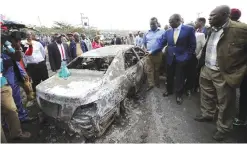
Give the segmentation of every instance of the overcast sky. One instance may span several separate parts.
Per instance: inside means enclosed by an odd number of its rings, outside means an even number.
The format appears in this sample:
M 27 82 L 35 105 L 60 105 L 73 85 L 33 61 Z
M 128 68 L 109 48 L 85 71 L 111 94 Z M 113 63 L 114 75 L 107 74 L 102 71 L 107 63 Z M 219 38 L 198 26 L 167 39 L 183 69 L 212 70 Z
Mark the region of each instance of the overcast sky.
M 136 30 L 142 30 L 149 29 L 149 19 L 152 17 L 157 17 L 162 26 L 169 23 L 168 22 L 169 17 L 174 13 L 180 13 L 184 19 L 185 23 L 196 20 L 197 13 L 202 13 L 200 16 L 207 18 L 211 10 L 217 6 L 223 4 L 228 5 L 232 8 L 239 8 L 242 12 L 241 22 L 247 22 L 247 0 L 168 0 L 99 0 L 11 0 L 11 6 L 1 6 L 0 13 L 13 20 L 20 21 L 26 24 L 40 25 L 38 18 L 39 17 L 42 25 L 48 26 L 52 26 L 54 21 L 64 21 L 73 25 L 77 25 L 81 24 L 80 13 L 84 13 L 84 16 L 89 17 L 89 22 L 90 26 L 98 27 L 100 29 L 113 29 Z

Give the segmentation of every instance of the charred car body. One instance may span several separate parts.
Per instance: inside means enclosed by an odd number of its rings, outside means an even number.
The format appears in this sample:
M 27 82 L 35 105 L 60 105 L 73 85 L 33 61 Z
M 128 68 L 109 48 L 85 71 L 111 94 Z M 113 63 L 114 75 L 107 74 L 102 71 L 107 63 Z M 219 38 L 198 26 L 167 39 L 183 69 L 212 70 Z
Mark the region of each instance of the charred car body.
M 107 127 L 113 122 L 114 118 L 120 114 L 120 108 L 124 101 L 131 91 L 137 92 L 144 80 L 144 61 L 145 52 L 141 49 L 137 47 L 125 45 L 116 45 L 114 46 L 109 46 L 89 51 L 78 57 L 68 64 L 69 71 L 71 72 L 71 76 L 66 79 L 59 78 L 57 74 L 51 77 L 47 80 L 43 82 L 36 87 L 38 104 L 45 114 L 66 123 L 72 131 L 85 136 L 86 138 L 97 137 L 103 134 Z

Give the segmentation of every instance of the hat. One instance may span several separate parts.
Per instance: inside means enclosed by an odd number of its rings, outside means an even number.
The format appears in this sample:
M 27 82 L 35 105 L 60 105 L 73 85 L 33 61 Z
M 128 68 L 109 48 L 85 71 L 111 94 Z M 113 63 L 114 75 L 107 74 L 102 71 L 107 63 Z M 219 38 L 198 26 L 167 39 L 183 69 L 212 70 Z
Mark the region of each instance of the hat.
M 241 11 L 238 9 L 235 8 L 231 9 L 231 17 L 238 18 L 242 17 L 241 16 Z
M 55 33 L 54 36 L 55 37 L 57 38 L 63 36 L 61 34 L 57 33 Z
M 72 33 L 68 33 L 67 36 L 73 36 L 73 34 Z

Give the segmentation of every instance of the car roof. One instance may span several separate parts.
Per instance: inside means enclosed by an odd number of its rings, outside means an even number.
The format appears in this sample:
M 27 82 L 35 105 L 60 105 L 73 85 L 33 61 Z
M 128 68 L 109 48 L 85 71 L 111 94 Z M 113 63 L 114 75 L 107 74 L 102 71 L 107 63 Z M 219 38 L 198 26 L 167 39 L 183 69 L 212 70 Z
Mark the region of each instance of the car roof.
M 125 51 L 135 46 L 131 45 L 111 45 L 113 46 L 108 46 L 96 49 L 94 49 L 82 54 L 81 57 L 94 58 L 110 57 L 112 57 L 116 56 L 119 51 Z

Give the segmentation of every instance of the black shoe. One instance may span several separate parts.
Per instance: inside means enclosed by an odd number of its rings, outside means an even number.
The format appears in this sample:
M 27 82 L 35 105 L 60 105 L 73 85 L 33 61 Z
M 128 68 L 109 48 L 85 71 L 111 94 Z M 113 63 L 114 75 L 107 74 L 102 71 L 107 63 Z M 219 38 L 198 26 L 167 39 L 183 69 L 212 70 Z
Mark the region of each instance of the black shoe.
M 154 86 L 150 86 L 145 90 L 148 91 L 149 91 L 154 88 Z
M 160 84 L 156 84 L 156 87 L 159 88 L 160 88 Z
M 172 93 L 168 92 L 167 92 L 163 93 L 164 98 L 165 97 L 169 97 L 167 96 L 172 95 Z
M 25 123 L 34 121 L 38 118 L 36 117 L 31 117 L 27 116 L 24 120 L 21 120 L 21 123 Z
M 225 138 L 225 133 L 223 133 L 219 131 L 217 131 L 213 137 L 213 139 L 219 142 L 224 140 Z
M 178 105 L 181 105 L 183 102 L 183 98 L 181 97 L 176 97 L 176 101 Z
M 13 138 L 13 140 L 27 139 L 29 139 L 31 137 L 31 133 L 29 132 L 21 132 L 21 134 L 20 134 L 16 137 Z
M 200 122 L 208 122 L 213 121 L 213 117 L 204 117 L 201 115 L 199 115 L 195 117 L 194 120 Z
M 235 118 L 233 124 L 235 126 L 246 126 L 247 124 L 247 122 L 239 119 L 237 118 Z
M 186 93 L 186 94 L 190 99 L 191 95 L 191 91 L 189 89 Z

